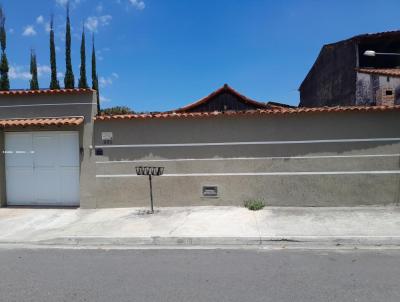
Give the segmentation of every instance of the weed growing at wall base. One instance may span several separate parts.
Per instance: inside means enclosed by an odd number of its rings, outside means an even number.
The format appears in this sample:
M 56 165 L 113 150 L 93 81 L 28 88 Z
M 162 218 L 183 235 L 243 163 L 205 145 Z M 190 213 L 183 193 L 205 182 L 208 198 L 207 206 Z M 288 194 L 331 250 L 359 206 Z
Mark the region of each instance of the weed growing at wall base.
M 255 211 L 262 209 L 266 206 L 265 205 L 264 201 L 261 200 L 251 199 L 252 200 L 248 200 L 244 201 L 244 206 L 250 210 Z

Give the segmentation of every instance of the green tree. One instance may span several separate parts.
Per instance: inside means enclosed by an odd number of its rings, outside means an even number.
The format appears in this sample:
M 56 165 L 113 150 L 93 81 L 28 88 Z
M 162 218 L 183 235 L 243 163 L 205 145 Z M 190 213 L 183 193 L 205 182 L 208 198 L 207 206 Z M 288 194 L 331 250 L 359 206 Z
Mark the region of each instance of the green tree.
M 80 76 L 78 87 L 81 88 L 88 88 L 88 86 L 86 74 L 86 59 L 85 40 L 85 32 L 83 28 L 82 35 L 81 46 L 80 53 L 81 57 Z
M 95 44 L 94 41 L 94 36 L 93 34 L 92 41 L 92 89 L 94 89 L 96 91 L 97 95 L 97 110 L 99 114 L 101 109 L 100 104 L 100 100 L 99 89 L 98 78 L 96 62 Z
M 6 36 L 5 21 L 6 19 L 4 11 L 2 7 L 0 5 L 0 37 L 1 51 L 0 72 L 0 90 L 2 91 L 6 91 L 10 89 L 10 84 L 8 74 L 9 69 L 7 57 L 5 52 L 6 48 Z
M 134 112 L 133 110 L 126 106 L 113 106 L 115 107 L 106 108 L 101 110 L 100 113 L 100 114 L 107 115 L 112 115 L 129 114 L 133 114 Z
M 54 30 L 53 16 L 51 17 L 50 28 L 50 58 L 51 72 L 51 76 L 50 89 L 54 90 L 56 89 L 60 89 L 59 80 L 58 82 L 57 74 L 56 53 L 55 47 Z
M 69 5 L 69 1 L 67 4 L 67 10 L 66 31 L 66 47 L 65 51 L 66 63 L 66 70 L 64 80 L 64 87 L 68 89 L 72 89 L 75 88 L 75 81 L 73 72 L 72 68 L 71 57 L 71 27 L 70 22 Z
M 35 50 L 31 50 L 30 63 L 30 74 L 31 72 L 30 89 L 33 90 L 39 90 L 38 76 L 37 65 L 36 55 L 34 51 Z

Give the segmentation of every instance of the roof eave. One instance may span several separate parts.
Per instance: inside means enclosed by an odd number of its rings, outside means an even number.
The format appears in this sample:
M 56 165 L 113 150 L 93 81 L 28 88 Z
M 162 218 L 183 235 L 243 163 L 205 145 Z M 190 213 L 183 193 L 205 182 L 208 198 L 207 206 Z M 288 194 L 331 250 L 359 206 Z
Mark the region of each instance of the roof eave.
M 400 105 L 396 105 L 392 106 L 351 106 L 321 107 L 310 108 L 308 107 L 284 108 L 264 109 L 241 111 L 229 111 L 221 112 L 223 111 L 205 112 L 189 112 L 181 113 L 173 112 L 154 114 L 139 114 L 117 115 L 99 115 L 94 118 L 97 121 L 124 120 L 131 120 L 135 119 L 139 120 L 148 119 L 190 118 L 203 118 L 223 116 L 244 116 L 267 115 L 287 115 L 298 114 L 329 113 L 363 112 L 377 112 L 396 111 L 400 111 Z
M 34 95 L 47 95 L 68 94 L 78 94 L 91 93 L 96 92 L 96 90 L 89 88 L 76 88 L 74 89 L 57 89 L 53 90 L 49 89 L 31 90 L 16 90 L 0 91 L 0 96 L 9 96 Z

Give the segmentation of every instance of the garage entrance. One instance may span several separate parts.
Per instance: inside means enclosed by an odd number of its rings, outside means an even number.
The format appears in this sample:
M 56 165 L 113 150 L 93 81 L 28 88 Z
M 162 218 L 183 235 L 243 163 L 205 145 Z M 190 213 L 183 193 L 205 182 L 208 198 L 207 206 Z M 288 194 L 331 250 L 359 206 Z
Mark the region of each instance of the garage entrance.
M 6 179 L 6 193 L 8 205 L 40 205 L 63 206 L 75 206 L 79 205 L 79 133 L 76 131 L 38 131 L 34 132 L 5 132 L 5 157 Z

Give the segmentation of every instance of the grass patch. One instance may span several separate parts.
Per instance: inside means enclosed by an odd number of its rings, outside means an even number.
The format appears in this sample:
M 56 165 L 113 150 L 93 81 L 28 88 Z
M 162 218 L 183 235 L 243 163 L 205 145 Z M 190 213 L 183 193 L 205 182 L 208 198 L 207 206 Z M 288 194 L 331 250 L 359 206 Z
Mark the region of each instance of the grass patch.
M 250 199 L 252 200 L 248 200 L 244 201 L 244 206 L 250 210 L 255 211 L 263 209 L 265 206 L 265 205 L 264 201 L 260 200 Z

